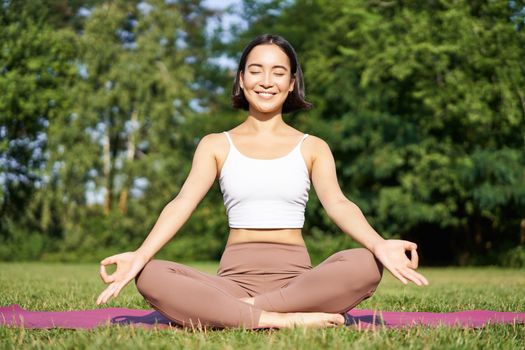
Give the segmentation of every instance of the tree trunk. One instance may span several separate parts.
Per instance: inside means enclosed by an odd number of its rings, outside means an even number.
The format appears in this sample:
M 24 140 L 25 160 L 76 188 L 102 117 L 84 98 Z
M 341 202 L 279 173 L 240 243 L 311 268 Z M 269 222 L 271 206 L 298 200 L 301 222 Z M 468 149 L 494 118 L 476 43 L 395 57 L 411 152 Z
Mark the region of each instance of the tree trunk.
M 105 183 L 106 187 L 106 191 L 103 209 L 104 214 L 108 215 L 111 209 L 112 203 L 112 190 L 113 192 L 112 186 L 111 165 L 110 140 L 109 133 L 110 131 L 108 126 L 104 135 L 103 146 L 103 170 Z
M 132 172 L 128 170 L 127 179 L 120 194 L 119 203 L 119 209 L 122 214 L 125 214 L 127 211 L 127 204 L 129 188 L 131 184 L 133 179 Z M 136 148 L 136 130 L 132 129 L 128 136 L 127 149 L 126 159 L 128 164 L 131 164 L 135 156 Z M 138 110 L 134 109 L 131 116 L 132 127 L 134 128 L 138 121 Z

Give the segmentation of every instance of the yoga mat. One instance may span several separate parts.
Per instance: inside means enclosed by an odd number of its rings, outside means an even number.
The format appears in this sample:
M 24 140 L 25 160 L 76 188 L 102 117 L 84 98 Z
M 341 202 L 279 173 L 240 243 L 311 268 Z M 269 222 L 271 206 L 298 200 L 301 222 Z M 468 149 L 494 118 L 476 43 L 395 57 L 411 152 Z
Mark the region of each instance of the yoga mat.
M 180 327 L 167 319 L 155 310 L 149 310 L 118 308 L 105 308 L 89 310 L 54 311 L 33 311 L 25 310 L 17 304 L 0 307 L 0 325 L 15 327 L 24 327 L 29 329 L 42 328 L 92 329 L 101 326 L 115 324 L 146 328 L 156 327 L 161 328 Z M 353 309 L 348 312 L 356 328 L 361 329 L 367 329 L 383 327 L 390 328 L 399 328 L 419 325 L 432 326 L 453 326 L 467 328 L 480 328 L 490 323 L 508 323 L 525 324 L 525 312 L 502 312 L 486 310 L 473 310 L 445 313 L 419 312 L 396 312 Z

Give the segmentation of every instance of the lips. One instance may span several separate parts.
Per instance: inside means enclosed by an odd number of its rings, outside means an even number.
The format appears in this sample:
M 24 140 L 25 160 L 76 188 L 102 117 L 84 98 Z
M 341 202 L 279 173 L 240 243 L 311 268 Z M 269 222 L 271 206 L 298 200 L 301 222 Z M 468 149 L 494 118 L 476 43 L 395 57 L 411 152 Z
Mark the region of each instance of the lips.
M 255 91 L 257 95 L 261 97 L 261 98 L 268 99 L 272 98 L 276 93 L 260 91 L 261 92 Z

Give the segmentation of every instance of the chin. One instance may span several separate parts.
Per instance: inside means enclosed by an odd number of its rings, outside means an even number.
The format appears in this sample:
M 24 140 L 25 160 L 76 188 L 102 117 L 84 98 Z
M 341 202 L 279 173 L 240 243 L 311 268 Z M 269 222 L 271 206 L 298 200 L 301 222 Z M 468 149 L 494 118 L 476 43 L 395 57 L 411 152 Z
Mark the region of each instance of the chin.
M 266 108 L 254 107 L 254 110 L 260 113 L 268 114 L 272 113 L 276 114 L 281 112 L 282 111 L 282 107 L 280 108 Z
M 253 104 L 249 103 L 249 104 L 253 106 L 253 110 L 258 112 L 261 113 L 269 114 L 270 113 L 281 113 L 284 102 L 283 100 L 283 104 L 280 104 L 276 106 L 275 105 L 267 106 L 266 108 L 266 106 L 254 103 Z

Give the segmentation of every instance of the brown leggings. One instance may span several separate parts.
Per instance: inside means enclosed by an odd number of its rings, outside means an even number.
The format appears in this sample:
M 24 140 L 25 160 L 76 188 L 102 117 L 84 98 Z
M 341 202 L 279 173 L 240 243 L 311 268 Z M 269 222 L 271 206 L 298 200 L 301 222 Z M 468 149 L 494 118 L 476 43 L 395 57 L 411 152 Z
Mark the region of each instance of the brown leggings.
M 382 277 L 383 267 L 370 251 L 364 248 L 350 249 L 336 252 L 313 269 L 306 246 L 265 242 L 247 242 L 227 245 L 221 258 L 217 275 L 208 274 L 179 263 L 163 260 L 150 260 L 134 279 L 138 290 L 149 304 L 170 320 L 182 326 L 208 326 L 216 328 L 240 327 L 247 328 L 259 328 L 259 320 L 262 311 L 282 312 L 315 312 L 342 313 L 351 309 L 374 293 Z M 254 306 L 238 299 L 244 297 L 254 297 Z

